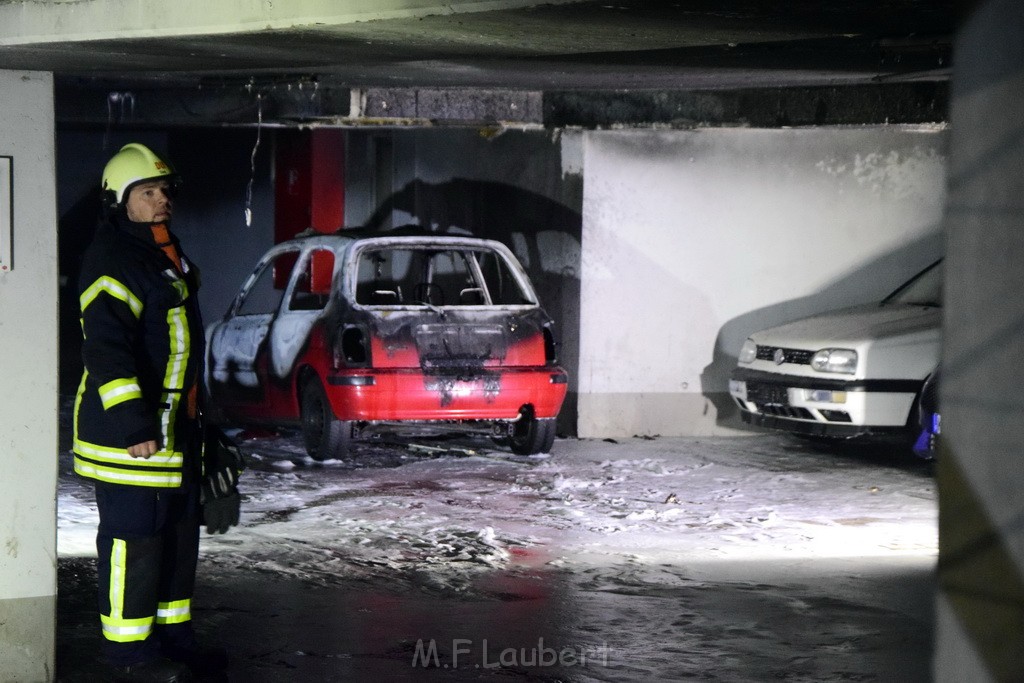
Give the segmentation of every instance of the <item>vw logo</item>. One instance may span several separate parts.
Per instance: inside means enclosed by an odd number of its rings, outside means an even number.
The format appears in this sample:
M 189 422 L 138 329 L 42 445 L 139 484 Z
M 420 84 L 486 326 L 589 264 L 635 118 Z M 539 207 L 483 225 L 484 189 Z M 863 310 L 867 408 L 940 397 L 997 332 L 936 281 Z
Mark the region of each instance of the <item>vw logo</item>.
M 773 354 L 773 361 L 778 365 L 780 365 L 786 361 L 784 350 L 780 348 L 776 348 Z

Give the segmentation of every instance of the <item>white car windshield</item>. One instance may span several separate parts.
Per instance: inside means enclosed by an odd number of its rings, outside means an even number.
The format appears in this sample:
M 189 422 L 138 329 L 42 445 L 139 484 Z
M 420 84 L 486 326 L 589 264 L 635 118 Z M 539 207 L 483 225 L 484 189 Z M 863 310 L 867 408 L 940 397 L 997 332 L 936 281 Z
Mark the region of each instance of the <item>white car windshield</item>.
M 940 260 L 930 266 L 903 285 L 882 301 L 883 304 L 897 304 L 941 307 L 943 303 L 943 270 L 942 261 Z

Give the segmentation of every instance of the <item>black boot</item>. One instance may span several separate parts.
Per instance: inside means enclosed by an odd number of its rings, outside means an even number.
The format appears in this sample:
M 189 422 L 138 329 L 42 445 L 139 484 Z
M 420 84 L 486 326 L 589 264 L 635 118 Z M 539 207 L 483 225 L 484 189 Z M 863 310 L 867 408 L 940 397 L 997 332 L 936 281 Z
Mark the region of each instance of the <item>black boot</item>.
M 194 680 L 187 665 L 162 658 L 158 658 L 133 665 L 112 667 L 112 679 L 119 683 L 182 683 Z
M 170 646 L 164 646 L 161 650 L 162 654 L 169 659 L 185 665 L 196 675 L 205 675 L 224 671 L 228 666 L 228 654 L 225 648 L 219 647 L 202 647 L 197 645 L 189 648 L 177 648 Z

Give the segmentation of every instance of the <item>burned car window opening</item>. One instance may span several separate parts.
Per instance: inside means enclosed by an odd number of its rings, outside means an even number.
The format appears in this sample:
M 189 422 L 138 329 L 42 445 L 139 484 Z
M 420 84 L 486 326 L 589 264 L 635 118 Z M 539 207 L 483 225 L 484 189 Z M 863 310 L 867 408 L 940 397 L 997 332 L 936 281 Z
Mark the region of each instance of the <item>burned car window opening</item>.
M 237 315 L 243 316 L 273 314 L 278 310 L 292 271 L 298 259 L 298 251 L 289 251 L 279 255 L 265 265 L 250 287 L 244 293 L 237 309 Z
M 296 311 L 315 311 L 324 309 L 329 299 L 331 279 L 334 261 L 333 252 L 326 250 L 318 250 L 309 253 L 303 260 L 302 270 L 297 274 L 289 303 L 289 310 Z
M 451 304 L 456 305 L 466 305 L 461 299 L 461 292 L 465 289 L 479 288 L 479 284 L 469 266 L 464 252 L 446 251 L 436 251 L 429 255 L 429 281 L 431 286 L 428 290 L 440 298 L 440 302 L 431 300 L 430 302 L 439 305 Z M 478 301 L 473 305 L 482 305 L 483 301 Z
M 506 262 L 498 254 L 490 252 L 477 252 L 478 268 L 490 298 L 492 305 L 528 305 L 536 303 L 527 297 L 510 271 Z
M 401 306 L 406 305 L 431 307 L 457 306 L 527 305 L 535 303 L 522 290 L 500 254 L 472 249 L 431 249 L 383 248 L 364 251 L 359 258 L 356 292 L 356 303 L 367 306 Z

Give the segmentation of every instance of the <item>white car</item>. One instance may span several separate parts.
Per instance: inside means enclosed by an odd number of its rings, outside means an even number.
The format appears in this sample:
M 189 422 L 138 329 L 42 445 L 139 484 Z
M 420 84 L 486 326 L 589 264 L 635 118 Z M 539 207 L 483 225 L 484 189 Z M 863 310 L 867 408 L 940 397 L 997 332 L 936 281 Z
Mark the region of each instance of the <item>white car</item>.
M 810 435 L 845 437 L 872 435 L 912 436 L 918 424 L 915 406 L 925 379 L 938 367 L 941 347 L 942 265 L 940 259 L 880 302 L 821 314 L 752 334 L 743 345 L 728 388 L 740 409 L 744 423 Z

